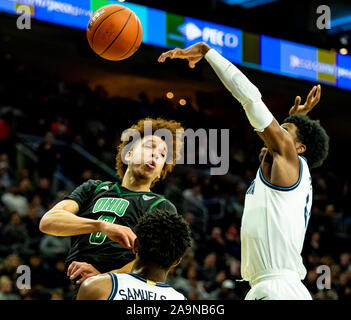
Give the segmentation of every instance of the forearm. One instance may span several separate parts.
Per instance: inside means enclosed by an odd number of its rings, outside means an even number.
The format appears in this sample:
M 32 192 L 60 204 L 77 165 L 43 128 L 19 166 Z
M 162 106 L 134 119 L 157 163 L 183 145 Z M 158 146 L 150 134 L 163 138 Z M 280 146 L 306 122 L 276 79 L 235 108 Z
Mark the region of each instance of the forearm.
M 42 219 L 40 223 L 40 230 L 45 233 L 57 236 L 71 236 L 90 233 L 99 232 L 101 228 L 101 221 L 85 218 L 80 217 L 70 212 L 63 210 L 54 210 L 46 213 Z
M 206 51 L 205 57 L 224 85 L 241 104 L 242 105 L 251 124 L 257 131 L 261 132 L 273 121 L 273 116 L 263 102 L 261 98 L 261 94 L 255 85 L 253 85 L 243 73 L 239 69 L 213 49 Z

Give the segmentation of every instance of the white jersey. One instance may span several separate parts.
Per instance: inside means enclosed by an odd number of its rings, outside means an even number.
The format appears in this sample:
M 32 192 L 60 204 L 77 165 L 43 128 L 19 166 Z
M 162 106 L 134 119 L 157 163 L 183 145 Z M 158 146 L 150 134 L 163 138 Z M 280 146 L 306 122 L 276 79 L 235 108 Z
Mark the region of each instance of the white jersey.
M 133 273 L 123 273 L 119 274 L 113 273 L 109 273 L 112 280 L 112 289 L 108 300 L 186 300 L 183 294 L 180 293 L 171 287 L 167 284 L 163 283 L 155 282 L 145 279 Z
M 265 180 L 260 167 L 256 175 L 255 179 L 247 190 L 241 228 L 241 241 L 242 245 L 241 260 L 241 274 L 244 280 L 254 283 L 261 275 L 278 273 L 285 271 L 292 271 L 296 273 L 300 279 L 304 279 L 306 275 L 306 270 L 303 264 L 301 253 L 303 246 L 305 234 L 311 210 L 312 198 L 312 186 L 311 177 L 307 162 L 304 157 L 299 156 L 300 162 L 300 170 L 298 182 L 290 187 L 279 187 L 272 184 Z

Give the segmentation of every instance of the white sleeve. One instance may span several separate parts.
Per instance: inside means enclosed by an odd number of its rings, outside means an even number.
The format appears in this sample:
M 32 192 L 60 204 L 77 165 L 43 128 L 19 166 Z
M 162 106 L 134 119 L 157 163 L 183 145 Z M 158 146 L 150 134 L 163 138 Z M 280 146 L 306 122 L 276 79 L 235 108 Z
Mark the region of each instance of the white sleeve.
M 256 130 L 261 132 L 273 121 L 273 116 L 264 103 L 261 98 L 261 94 L 257 87 L 251 83 L 248 79 L 239 69 L 213 49 L 211 49 L 206 53 L 205 58 L 214 70 L 224 85 L 241 104 L 242 105 L 251 124 Z

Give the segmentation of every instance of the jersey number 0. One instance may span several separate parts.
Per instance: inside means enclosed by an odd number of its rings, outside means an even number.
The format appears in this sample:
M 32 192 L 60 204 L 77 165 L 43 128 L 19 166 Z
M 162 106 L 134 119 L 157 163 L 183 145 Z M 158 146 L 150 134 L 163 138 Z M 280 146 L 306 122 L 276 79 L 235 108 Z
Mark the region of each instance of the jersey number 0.
M 100 245 L 101 244 L 105 241 L 106 237 L 106 235 L 100 232 L 95 232 L 97 233 L 91 233 L 89 240 L 90 244 Z M 113 223 L 115 222 L 116 217 L 102 215 L 97 219 L 100 220 L 108 222 Z

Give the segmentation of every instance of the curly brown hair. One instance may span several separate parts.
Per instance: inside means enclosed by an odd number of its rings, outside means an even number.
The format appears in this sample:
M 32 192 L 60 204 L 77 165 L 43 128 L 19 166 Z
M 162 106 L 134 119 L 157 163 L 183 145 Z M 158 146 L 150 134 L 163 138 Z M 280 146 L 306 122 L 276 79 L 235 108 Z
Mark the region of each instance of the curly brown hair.
M 125 131 L 123 133 L 121 137 L 123 141 L 119 145 L 117 149 L 118 151 L 116 157 L 116 169 L 119 176 L 123 179 L 125 173 L 128 167 L 122 160 L 131 148 L 133 146 L 128 144 L 139 136 L 142 138 L 144 137 L 144 129 L 146 125 L 145 122 L 148 121 L 152 123 L 152 127 L 150 131 L 153 135 L 157 130 L 165 129 L 172 133 L 172 146 L 167 146 L 170 151 L 172 147 L 173 152 L 171 153 L 172 159 L 167 159 L 161 173 L 161 179 L 164 179 L 169 172 L 171 172 L 176 164 L 176 161 L 180 158 L 181 154 L 180 152 L 183 144 L 183 137 L 184 129 L 180 123 L 173 120 L 166 120 L 162 118 L 152 119 L 154 118 L 147 117 L 147 118 L 140 120 L 135 124 Z M 152 188 L 159 179 L 157 178 L 152 182 L 151 186 Z

